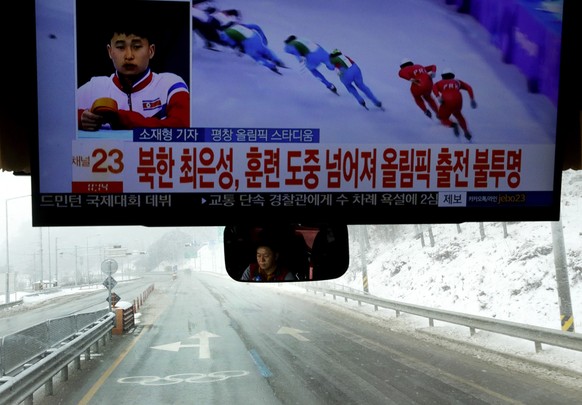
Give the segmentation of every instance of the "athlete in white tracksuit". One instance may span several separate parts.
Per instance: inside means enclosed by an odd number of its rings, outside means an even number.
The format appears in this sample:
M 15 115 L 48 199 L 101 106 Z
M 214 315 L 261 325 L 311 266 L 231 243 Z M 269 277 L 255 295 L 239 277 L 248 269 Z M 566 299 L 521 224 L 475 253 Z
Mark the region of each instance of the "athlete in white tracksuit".
M 190 96 L 188 87 L 182 78 L 173 73 L 153 73 L 148 65 L 155 52 L 155 45 L 150 43 L 145 33 L 121 33 L 115 32 L 106 48 L 116 70 L 112 75 L 94 77 L 77 90 L 78 129 L 92 131 L 108 128 L 117 129 L 176 127 L 190 127 Z M 95 99 L 106 97 L 115 100 L 117 107 L 106 114 L 96 113 L 92 106 Z

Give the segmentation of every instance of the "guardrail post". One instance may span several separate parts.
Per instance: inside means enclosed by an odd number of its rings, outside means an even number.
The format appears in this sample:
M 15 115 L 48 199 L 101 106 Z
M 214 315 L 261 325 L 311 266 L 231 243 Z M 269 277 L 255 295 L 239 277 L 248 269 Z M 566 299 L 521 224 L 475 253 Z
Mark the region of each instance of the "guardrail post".
M 80 370 L 81 368 L 81 361 L 80 356 L 77 356 L 74 361 L 75 368 L 76 370 Z
M 434 320 L 433 318 L 429 318 L 429 325 L 430 327 L 434 327 Z
M 538 353 L 542 351 L 542 344 L 540 342 L 536 341 L 534 342 L 535 346 L 535 352 Z
M 86 349 L 85 353 L 85 357 L 86 361 L 92 360 L 91 359 L 91 354 L 90 347 Z
M 69 372 L 68 365 L 66 365 L 61 371 L 61 377 L 63 380 L 64 381 L 68 381 L 69 375 L 68 370 Z
M 468 328 L 470 329 L 470 336 L 471 336 L 475 335 L 476 331 L 477 330 L 473 327 Z
M 50 396 L 51 396 L 54 394 L 53 387 L 53 378 L 49 378 L 45 383 L 45 393 Z

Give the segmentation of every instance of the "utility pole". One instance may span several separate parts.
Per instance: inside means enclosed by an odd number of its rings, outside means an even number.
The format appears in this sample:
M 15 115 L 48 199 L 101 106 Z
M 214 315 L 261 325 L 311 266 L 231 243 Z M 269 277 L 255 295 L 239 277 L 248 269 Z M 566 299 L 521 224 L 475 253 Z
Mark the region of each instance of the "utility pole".
M 39 239 L 40 245 L 40 258 L 39 262 L 40 268 L 40 288 L 42 289 L 44 288 L 44 284 L 43 265 L 43 248 L 42 231 L 42 227 L 39 227 L 39 231 L 40 241 Z
M 360 225 L 360 257 L 362 269 L 363 285 L 363 291 L 367 293 L 369 292 L 369 284 L 367 270 L 367 266 L 366 251 L 369 246 L 369 242 L 367 234 L 367 229 L 366 225 Z
M 558 221 L 552 221 L 552 234 L 554 254 L 554 258 L 556 273 L 556 277 L 559 300 L 561 325 L 562 331 L 575 332 L 574 321 L 571 298 L 567 265 L 567 261 L 562 224 L 561 219 Z
M 9 221 L 8 202 L 12 200 L 31 196 L 29 195 L 14 197 L 5 199 L 5 222 L 6 244 L 6 275 L 5 298 L 5 302 L 10 304 L 10 286 L 9 288 L 10 280 L 10 264 L 9 231 Z M 15 300 L 16 298 L 16 274 L 15 272 L 14 280 L 14 284 Z
M 47 249 L 48 257 L 48 272 L 49 288 L 53 287 L 52 273 L 51 258 L 51 243 L 50 228 L 47 229 L 48 235 L 48 245 Z
M 55 278 L 57 286 L 58 287 L 60 287 L 58 276 L 58 259 L 59 261 L 58 252 L 58 237 L 55 237 Z
M 75 245 L 75 285 L 77 288 L 78 284 L 78 247 L 79 246 Z
M 87 236 L 86 241 L 86 270 L 87 278 L 86 283 L 89 284 L 89 239 Z

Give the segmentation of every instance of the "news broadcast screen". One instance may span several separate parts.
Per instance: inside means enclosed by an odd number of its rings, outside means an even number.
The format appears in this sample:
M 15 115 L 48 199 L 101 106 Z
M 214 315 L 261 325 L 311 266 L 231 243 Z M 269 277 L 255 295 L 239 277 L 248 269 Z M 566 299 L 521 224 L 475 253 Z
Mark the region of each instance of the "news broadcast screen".
M 489 0 L 363 0 L 355 2 L 314 0 L 276 1 L 244 0 L 186 1 L 36 0 L 38 131 L 38 160 L 34 178 L 33 219 L 36 226 L 83 225 L 219 225 L 256 220 L 321 221 L 353 223 L 423 223 L 507 220 L 555 220 L 559 219 L 560 164 L 557 153 L 559 142 L 558 119 L 563 13 L 563 1 Z

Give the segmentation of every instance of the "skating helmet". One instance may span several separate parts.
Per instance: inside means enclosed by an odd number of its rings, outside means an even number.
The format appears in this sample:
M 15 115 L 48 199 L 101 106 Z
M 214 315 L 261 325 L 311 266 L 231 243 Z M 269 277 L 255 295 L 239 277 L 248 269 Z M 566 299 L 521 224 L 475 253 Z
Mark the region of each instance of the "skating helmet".
M 284 43 L 287 44 L 293 41 L 298 38 L 294 35 L 291 35 L 285 39 Z
M 234 9 L 223 10 L 224 14 L 225 14 L 232 17 L 237 17 L 235 18 L 241 19 L 241 14 L 240 10 Z
M 330 53 L 330 57 L 337 57 L 343 54 L 342 53 L 340 50 L 336 49 L 335 49 Z
M 444 79 L 451 79 L 455 77 L 455 75 L 452 70 L 451 68 L 445 68 L 441 74 L 441 77 Z
M 400 63 L 400 67 L 402 68 L 404 67 L 413 65 L 413 63 L 411 59 L 407 58 L 403 58 Z

